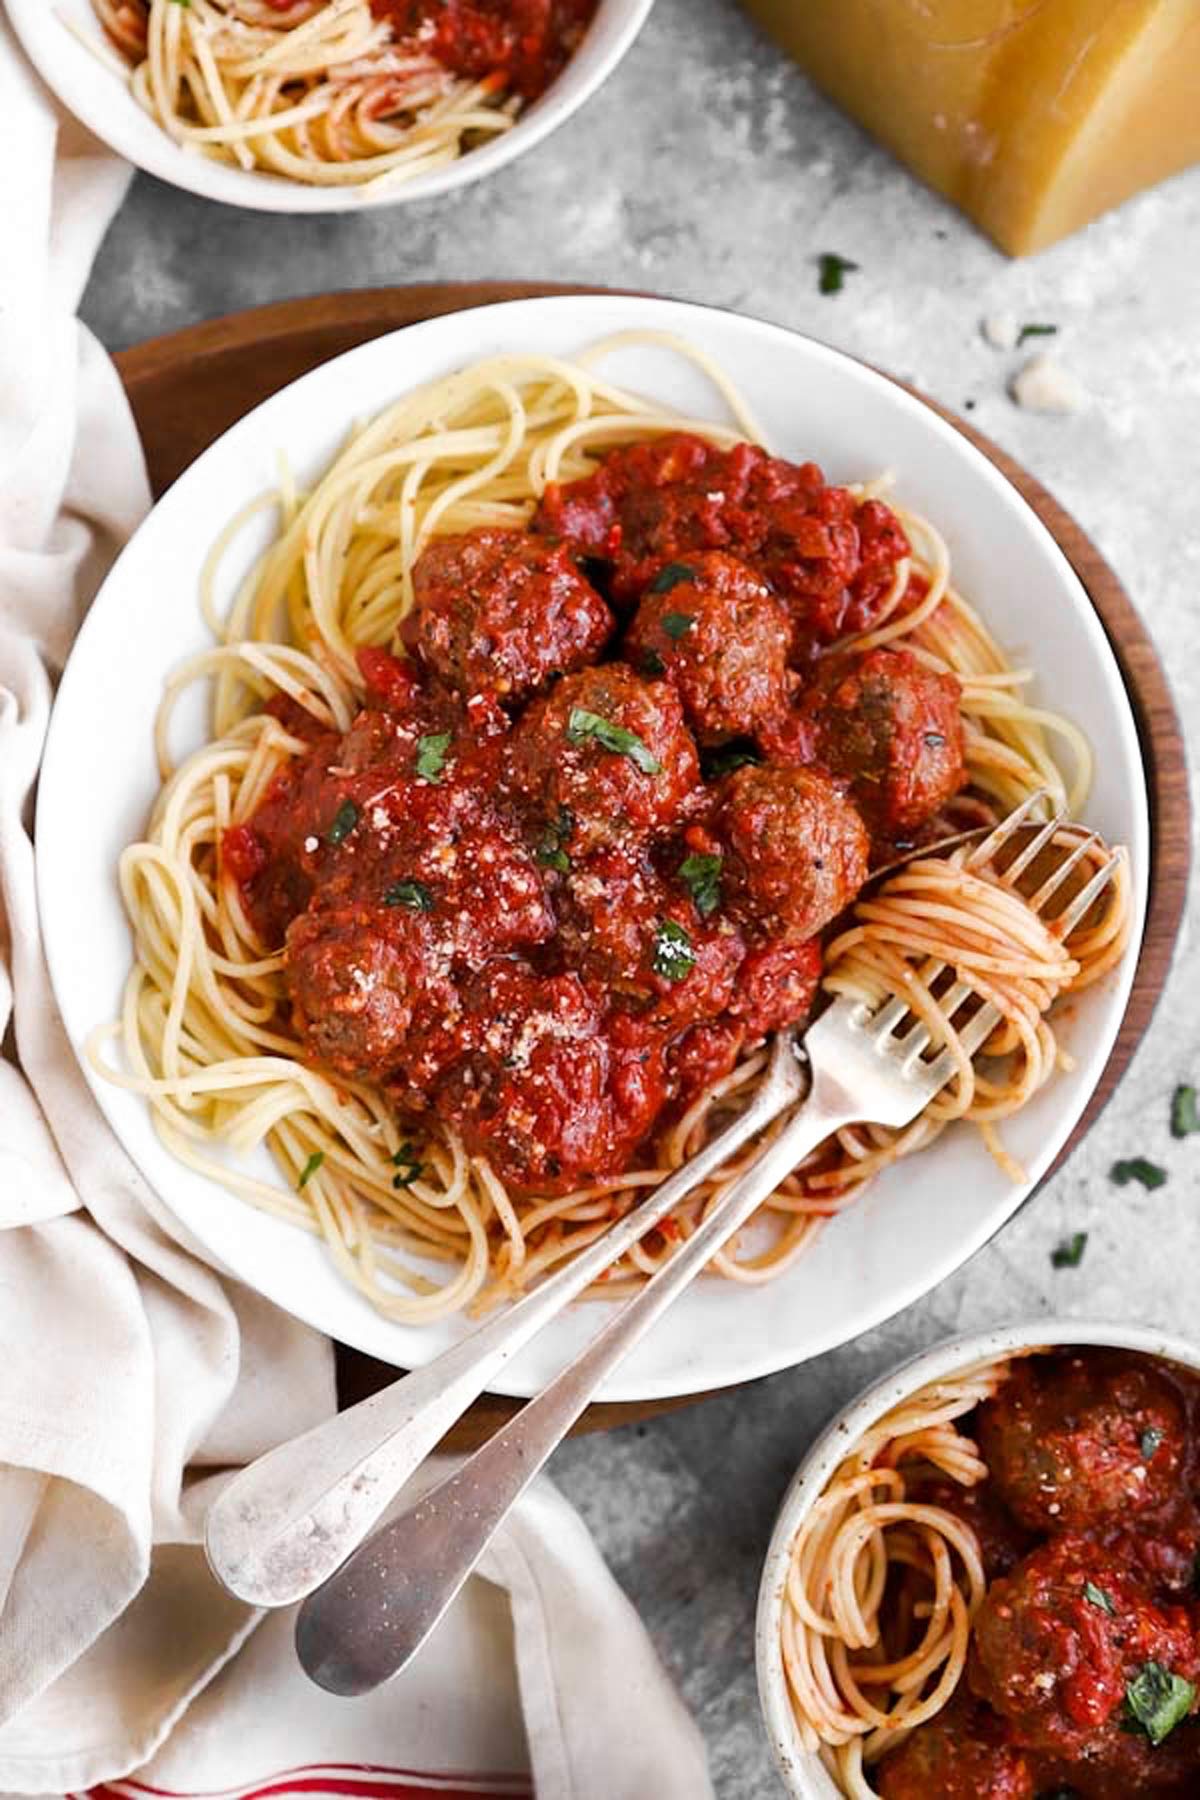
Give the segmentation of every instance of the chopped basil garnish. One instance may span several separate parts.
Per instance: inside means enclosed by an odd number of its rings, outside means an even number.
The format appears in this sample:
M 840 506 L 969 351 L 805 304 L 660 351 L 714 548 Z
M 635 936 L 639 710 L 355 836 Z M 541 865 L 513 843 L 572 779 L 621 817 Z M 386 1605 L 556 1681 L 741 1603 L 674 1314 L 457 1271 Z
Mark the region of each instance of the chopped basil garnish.
M 1176 1088 L 1173 1098 L 1171 1112 L 1171 1133 L 1178 1140 L 1200 1131 L 1200 1111 L 1197 1104 L 1197 1092 L 1194 1086 L 1181 1084 Z
M 434 898 L 429 888 L 415 878 L 398 882 L 388 889 L 383 896 L 383 904 L 390 907 L 401 906 L 413 911 L 430 912 L 434 909 Z
M 1110 1177 L 1115 1184 L 1122 1187 L 1135 1180 L 1148 1190 L 1158 1189 L 1167 1181 L 1167 1171 L 1142 1156 L 1116 1162 L 1111 1168 Z
M 655 973 L 670 981 L 678 981 L 687 975 L 694 965 L 695 959 L 690 936 L 686 929 L 672 920 L 662 920 L 656 930 L 652 966 Z
M 354 828 L 359 818 L 359 809 L 352 799 L 344 799 L 326 833 L 326 841 L 333 846 L 341 844 Z
M 659 571 L 649 585 L 649 592 L 655 594 L 666 592 L 679 583 L 692 581 L 695 577 L 695 569 L 678 562 L 670 562 Z
M 818 257 L 819 275 L 818 286 L 820 294 L 827 295 L 842 291 L 845 273 L 859 270 L 858 264 L 836 253 L 825 252 Z
M 1071 1268 L 1078 1267 L 1082 1260 L 1088 1239 L 1088 1232 L 1080 1231 L 1073 1234 L 1071 1238 L 1060 1242 L 1051 1253 L 1051 1261 L 1054 1268 Z
M 688 888 L 698 911 L 702 917 L 707 917 L 719 908 L 721 897 L 720 887 L 723 859 L 719 854 L 691 854 L 679 865 L 679 874 Z
M 1089 1580 L 1084 1584 L 1084 1595 L 1087 1601 L 1112 1617 L 1116 1617 L 1116 1610 L 1110 1595 L 1105 1590 Z
M 567 736 L 571 742 L 580 742 L 592 737 L 604 750 L 626 756 L 645 774 L 654 775 L 661 771 L 661 764 L 636 734 L 586 709 L 576 707 L 571 709 L 568 717 Z
M 714 781 L 744 766 L 761 764 L 763 757 L 753 746 L 727 745 L 702 754 L 702 769 L 706 780 Z
M 552 868 L 565 873 L 571 869 L 570 859 L 563 847 L 564 843 L 570 838 L 573 828 L 572 814 L 565 808 L 560 808 L 557 820 L 548 826 L 534 852 L 535 860 L 542 866 Z
M 695 616 L 677 612 L 671 612 L 664 615 L 661 622 L 663 629 L 672 640 L 677 641 L 687 634 L 692 628 L 695 622 Z
M 1143 1432 L 1140 1442 L 1140 1451 L 1143 1461 L 1147 1462 L 1151 1461 L 1163 1441 L 1164 1435 L 1163 1431 L 1155 1426 L 1150 1426 Z
M 1016 342 L 1018 348 L 1024 344 L 1029 338 L 1056 335 L 1058 328 L 1055 324 L 1045 323 L 1028 323 L 1021 326 Z
M 439 782 L 441 777 L 451 739 L 450 732 L 423 736 L 419 739 L 416 763 L 416 771 L 419 777 L 431 782 Z
M 1129 1682 L 1126 1689 L 1126 1701 L 1130 1714 L 1144 1729 L 1152 1744 L 1159 1745 L 1189 1713 L 1196 1696 L 1196 1688 L 1192 1683 L 1175 1674 L 1156 1661 L 1148 1661 Z
M 393 1178 L 392 1183 L 393 1189 L 401 1189 L 409 1186 L 420 1177 L 424 1169 L 424 1163 L 416 1157 L 410 1142 L 404 1141 L 389 1161 L 398 1172 Z
M 309 1156 L 298 1179 L 298 1188 L 303 1189 L 309 1180 L 321 1166 L 325 1159 L 325 1153 L 321 1151 L 316 1151 Z
M 640 658 L 640 672 L 650 678 L 656 678 L 662 676 L 665 672 L 666 666 L 660 654 L 654 648 L 646 648 Z

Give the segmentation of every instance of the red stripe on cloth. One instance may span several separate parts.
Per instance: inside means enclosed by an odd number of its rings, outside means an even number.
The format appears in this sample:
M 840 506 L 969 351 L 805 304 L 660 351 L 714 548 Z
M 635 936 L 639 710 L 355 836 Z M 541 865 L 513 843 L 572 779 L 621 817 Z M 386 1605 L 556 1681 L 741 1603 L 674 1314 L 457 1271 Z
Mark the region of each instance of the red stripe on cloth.
M 159 1800 L 269 1800 L 292 1794 L 329 1794 L 352 1800 L 477 1800 L 480 1795 L 506 1796 L 508 1800 L 533 1800 L 533 1790 L 525 1776 L 425 1772 L 388 1769 L 374 1765 L 334 1764 L 300 1768 L 260 1779 L 243 1786 L 212 1792 L 166 1790 L 133 1780 L 102 1784 L 89 1790 L 78 1800 L 132 1800 L 144 1794 Z

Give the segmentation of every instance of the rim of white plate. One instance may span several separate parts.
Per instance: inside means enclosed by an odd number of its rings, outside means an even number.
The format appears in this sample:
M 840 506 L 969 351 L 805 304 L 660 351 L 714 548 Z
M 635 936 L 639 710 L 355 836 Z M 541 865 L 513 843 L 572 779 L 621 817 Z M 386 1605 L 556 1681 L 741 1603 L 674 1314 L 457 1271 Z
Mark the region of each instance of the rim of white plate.
M 630 48 L 648 16 L 654 0 L 601 0 L 585 39 L 556 80 L 519 117 L 513 127 L 438 169 L 371 193 L 361 188 L 316 188 L 262 171 L 246 171 L 181 148 L 143 111 L 101 52 L 90 48 L 78 34 L 91 35 L 103 46 L 103 34 L 87 0 L 7 0 L 9 17 L 25 51 L 46 84 L 78 119 L 127 161 L 175 187 L 225 205 L 280 214 L 356 212 L 432 199 L 486 178 L 540 144 L 601 88 Z
M 264 486 L 279 443 L 294 445 L 299 465 L 327 454 L 315 441 L 332 419 L 343 429 L 360 401 L 370 411 L 424 379 L 500 348 L 577 348 L 617 330 L 675 331 L 717 351 L 747 387 L 747 369 L 755 366 L 764 394 L 749 394 L 762 410 L 789 362 L 813 412 L 820 382 L 837 398 L 836 424 L 848 444 L 862 414 L 877 413 L 892 436 L 920 444 L 928 479 L 950 471 L 987 510 L 1017 566 L 1019 550 L 1071 612 L 1073 654 L 1087 652 L 1106 735 L 1107 770 L 1131 826 L 1135 913 L 1131 944 L 1121 967 L 1089 997 L 1102 1022 L 1079 1044 L 1077 1074 L 1062 1079 L 1045 1138 L 1021 1148 L 1030 1178 L 1023 1187 L 998 1189 L 957 1235 L 939 1229 L 912 1268 L 897 1277 L 893 1252 L 879 1264 L 877 1221 L 882 1197 L 904 1212 L 912 1190 L 886 1178 L 823 1232 L 804 1260 L 752 1297 L 713 1281 L 690 1291 L 603 1391 L 603 1399 L 650 1401 L 745 1381 L 806 1359 L 870 1329 L 937 1285 L 993 1235 L 1040 1180 L 1081 1115 L 1111 1050 L 1131 989 L 1144 916 L 1149 855 L 1149 822 L 1140 749 L 1126 691 L 1101 622 L 1077 577 L 1049 532 L 995 465 L 920 400 L 845 353 L 763 321 L 691 303 L 616 295 L 555 296 L 514 301 L 428 320 L 360 346 L 301 377 L 244 417 L 202 454 L 163 497 L 117 561 L 76 640 L 51 721 L 39 795 L 37 867 L 40 905 L 51 975 L 69 1035 L 76 1046 L 115 1006 L 116 994 L 89 1008 L 80 987 L 98 979 L 94 956 L 83 957 L 85 934 L 116 905 L 112 863 L 97 864 L 87 910 L 72 874 L 88 832 L 103 832 L 103 815 L 81 807 L 71 738 L 72 720 L 88 710 L 87 683 L 106 679 L 106 641 L 123 656 L 139 634 L 129 615 L 159 545 L 187 544 L 189 531 L 203 534 L 205 551 L 247 490 L 228 490 L 215 513 L 201 495 L 234 479 L 248 462 Z M 318 1269 L 313 1241 L 175 1164 L 150 1130 L 143 1103 L 84 1070 L 99 1103 L 152 1188 L 213 1259 L 301 1319 L 399 1367 L 426 1362 L 462 1329 L 400 1326 L 381 1317 L 327 1265 Z M 594 1329 L 596 1310 L 574 1307 L 507 1368 L 496 1390 L 521 1396 L 534 1390 Z M 803 1332 L 795 1322 L 804 1269 L 812 1269 L 825 1292 L 829 1246 L 853 1242 L 858 1262 L 841 1283 L 847 1306 Z M 161 617 L 181 639 L 156 670 L 156 683 L 203 636 L 193 594 L 145 616 L 146 631 Z M 97 719 L 92 741 L 132 732 L 133 683 L 121 679 L 122 722 Z M 972 1188 L 992 1194 L 993 1169 L 987 1158 L 969 1164 Z M 152 774 L 148 717 L 137 722 L 147 750 L 129 762 L 134 775 Z M 701 1332 L 677 1324 L 702 1313 L 709 1323 Z M 930 1155 L 944 1158 L 953 1136 L 949 1133 Z M 101 740 L 98 768 L 113 746 Z

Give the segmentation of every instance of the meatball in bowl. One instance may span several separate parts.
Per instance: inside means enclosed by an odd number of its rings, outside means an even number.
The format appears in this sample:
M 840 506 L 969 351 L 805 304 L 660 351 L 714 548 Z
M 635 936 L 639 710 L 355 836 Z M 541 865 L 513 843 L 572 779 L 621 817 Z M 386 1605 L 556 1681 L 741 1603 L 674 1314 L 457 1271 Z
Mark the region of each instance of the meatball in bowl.
M 1200 1607 L 1195 1578 L 1200 1552 L 1200 1348 L 1135 1325 L 1039 1322 L 957 1339 L 923 1353 L 879 1381 L 834 1418 L 800 1465 L 779 1512 L 761 1582 L 756 1632 L 760 1700 L 774 1755 L 788 1792 L 803 1800 L 1039 1800 L 1048 1794 L 1107 1800 L 1142 1794 L 1177 1800 L 1200 1793 Z

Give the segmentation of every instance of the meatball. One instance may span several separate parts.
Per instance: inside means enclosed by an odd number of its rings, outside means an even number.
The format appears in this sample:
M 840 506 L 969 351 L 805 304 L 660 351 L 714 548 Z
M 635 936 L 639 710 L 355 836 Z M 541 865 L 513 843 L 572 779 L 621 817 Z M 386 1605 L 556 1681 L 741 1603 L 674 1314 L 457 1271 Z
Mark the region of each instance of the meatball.
M 585 667 L 600 653 L 614 625 L 606 603 L 580 572 L 567 548 L 517 530 L 481 529 L 463 535 L 434 538 L 419 557 L 413 571 L 415 606 L 404 631 L 425 664 L 463 693 L 486 691 L 508 701 L 523 701 L 554 675 Z
M 690 434 L 675 434 L 612 451 L 591 476 L 565 486 L 550 483 L 532 522 L 534 530 L 568 538 L 581 552 L 612 561 L 612 592 L 618 600 L 635 600 L 665 564 L 707 549 L 727 550 L 751 560 L 786 602 L 800 652 L 868 627 L 875 619 L 909 546 L 896 516 L 879 500 L 860 501 L 845 488 L 828 487 L 816 464 L 793 465 L 745 442 L 723 451 Z
M 464 995 L 464 1055 L 449 1070 L 438 1091 L 438 1111 L 459 1129 L 470 1152 L 486 1157 L 501 1179 L 514 1188 L 548 1194 L 570 1191 L 586 1180 L 621 1171 L 652 1126 L 664 1100 L 662 1042 L 631 1022 L 606 1024 L 601 1006 L 575 974 L 543 976 L 515 961 L 498 961 L 473 978 Z
M 637 841 L 673 823 L 685 802 L 697 787 L 699 770 L 696 747 L 685 726 L 678 693 L 666 683 L 644 681 L 624 664 L 616 663 L 570 675 L 528 709 L 512 738 L 509 768 L 512 789 L 555 834 L 554 855 L 571 859 L 604 844 Z
M 1095 1527 L 1164 1506 L 1177 1492 L 1186 1448 L 1186 1422 L 1182 1401 L 1166 1375 L 1142 1361 L 1075 1353 L 1066 1357 L 1022 1360 L 994 1397 L 979 1412 L 979 1442 L 996 1489 L 1014 1515 L 1031 1530 Z
M 1036 1785 L 1030 1763 L 1024 1751 L 1004 1743 L 995 1721 L 958 1695 L 945 1710 L 917 1728 L 898 1749 L 886 1756 L 876 1770 L 876 1787 L 883 1800 L 1033 1800 Z
M 859 814 L 834 781 L 817 769 L 750 765 L 737 770 L 722 782 L 713 828 L 726 845 L 725 874 L 732 905 L 769 936 L 796 941 L 813 937 L 855 897 L 867 874 L 868 836 Z
M 956 678 L 927 670 L 909 651 L 879 647 L 861 654 L 839 655 L 820 665 L 815 680 L 804 697 L 800 711 L 810 724 L 813 759 L 850 781 L 853 797 L 874 833 L 891 840 L 909 837 L 937 813 L 964 783 L 963 731 L 959 706 L 961 691 Z
M 1064 1532 L 1025 1557 L 1009 1575 L 992 1582 L 974 1621 L 970 1681 L 974 1692 L 1007 1719 L 1022 1744 L 1062 1755 L 1081 1755 L 1095 1749 L 1096 1735 L 1123 1710 L 1128 1682 L 1150 1661 L 1193 1683 L 1200 1672 L 1200 1647 L 1186 1610 L 1173 1604 L 1161 1608 L 1148 1598 L 1139 1570 L 1084 1533 Z
M 1131 1800 L 1135 1797 L 1155 1796 L 1157 1800 L 1195 1800 L 1200 1790 L 1200 1720 L 1186 1720 L 1157 1745 L 1126 1716 L 1117 1715 L 1089 1747 L 1086 1761 L 1055 1762 L 1039 1757 L 1039 1800 L 1074 1800 Z
M 665 677 L 678 688 L 689 725 L 701 745 L 715 745 L 737 735 L 751 736 L 762 723 L 783 712 L 790 689 L 787 662 L 791 631 L 786 609 L 758 575 L 731 555 L 710 550 L 691 557 L 687 564 L 668 564 L 649 585 L 625 640 L 624 655 L 646 674 Z
M 685 1109 L 707 1089 L 730 1073 L 735 1067 L 747 1035 L 744 1025 L 724 1015 L 718 1020 L 693 1026 L 670 1047 L 668 1065 L 680 1111 Z
M 560 940 L 570 960 L 589 981 L 625 999 L 645 1015 L 678 1028 L 717 1016 L 730 1000 L 746 948 L 738 929 L 722 912 L 704 918 L 690 899 L 668 884 L 643 855 L 605 847 L 574 864 L 564 880 L 560 897 Z
M 406 909 L 352 903 L 345 905 L 316 905 L 296 919 L 288 929 L 285 968 L 296 1028 L 309 1050 L 331 1069 L 355 1079 L 380 1079 L 404 1056 L 407 1035 L 423 1012 L 435 1015 L 453 1002 L 453 989 L 432 955 L 432 934 L 426 917 Z
M 822 971 L 822 950 L 816 938 L 800 942 L 769 943 L 749 951 L 738 972 L 736 991 L 728 1006 L 729 1015 L 743 1024 L 747 1038 L 756 1038 L 804 1020 L 811 1009 Z

